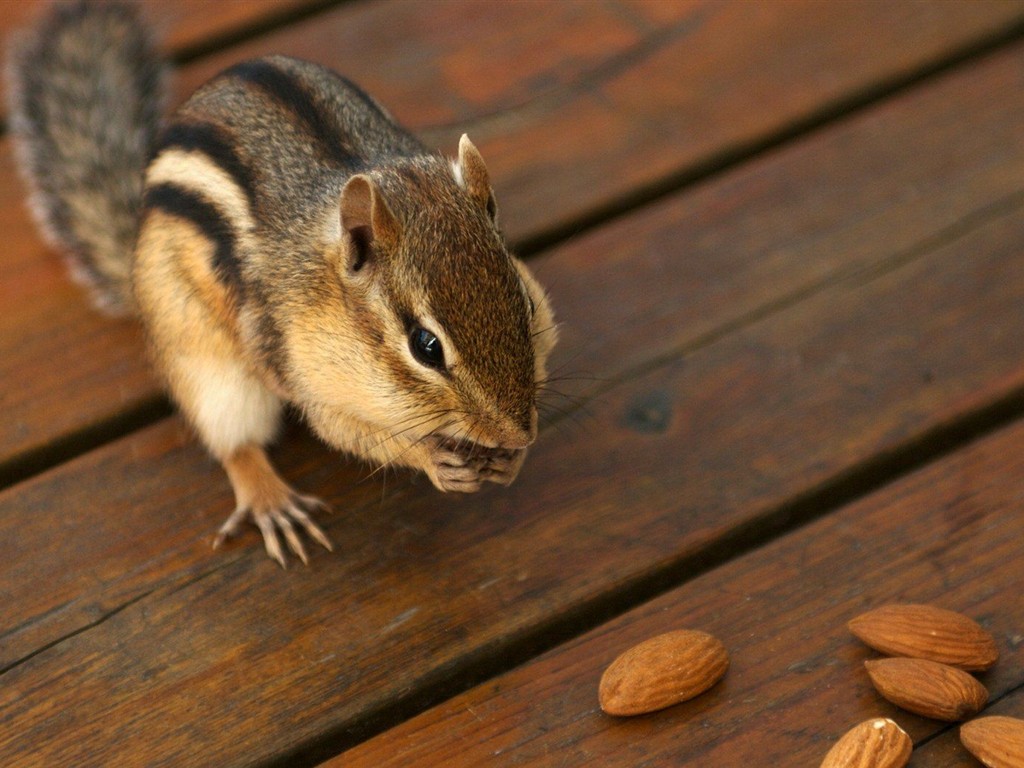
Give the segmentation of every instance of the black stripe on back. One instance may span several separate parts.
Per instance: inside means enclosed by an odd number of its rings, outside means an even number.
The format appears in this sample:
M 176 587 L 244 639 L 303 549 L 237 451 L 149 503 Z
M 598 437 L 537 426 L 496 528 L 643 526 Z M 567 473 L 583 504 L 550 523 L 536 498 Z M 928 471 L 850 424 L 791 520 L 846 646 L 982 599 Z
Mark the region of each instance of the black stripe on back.
M 352 156 L 344 147 L 339 137 L 337 128 L 317 105 L 307 88 L 295 77 L 263 60 L 251 60 L 232 66 L 225 74 L 238 78 L 259 88 L 280 104 L 288 109 L 301 121 L 306 131 L 320 146 L 324 154 L 340 166 L 351 162 Z
M 205 155 L 230 176 L 248 199 L 251 211 L 256 211 L 255 189 L 256 185 L 251 169 L 242 161 L 224 130 L 213 124 L 203 122 L 189 123 L 184 121 L 170 124 L 160 137 L 159 150 L 173 147 L 189 151 L 197 151 Z
M 200 196 L 175 184 L 164 183 L 148 188 L 144 200 L 146 209 L 154 208 L 171 215 L 186 219 L 196 225 L 215 246 L 212 266 L 219 280 L 240 297 L 243 291 L 239 262 L 235 250 L 236 239 L 233 230 L 219 210 Z

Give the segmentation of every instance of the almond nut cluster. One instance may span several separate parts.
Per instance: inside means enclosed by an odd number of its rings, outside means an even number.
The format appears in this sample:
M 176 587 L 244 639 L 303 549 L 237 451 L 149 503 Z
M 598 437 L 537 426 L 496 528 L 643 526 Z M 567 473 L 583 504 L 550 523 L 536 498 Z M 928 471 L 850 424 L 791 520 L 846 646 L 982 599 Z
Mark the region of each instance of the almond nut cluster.
M 1000 657 L 994 637 L 971 619 L 953 611 L 922 604 L 892 604 L 875 609 L 850 620 L 848 629 L 869 647 L 889 657 L 865 661 L 865 667 L 874 687 L 883 697 L 903 709 L 925 717 L 951 722 L 965 720 L 980 712 L 988 702 L 988 690 L 970 673 L 988 670 Z M 909 760 L 913 742 L 892 720 L 878 719 L 857 725 L 840 739 L 826 757 L 821 768 L 902 768 Z M 961 727 L 961 740 L 964 746 L 989 768 L 1024 768 L 1024 721 L 1005 717 L 982 717 Z
M 933 719 L 952 722 L 966 720 L 981 711 L 988 703 L 988 691 L 971 673 L 990 669 L 1000 655 L 994 637 L 973 620 L 953 611 L 922 604 L 893 604 L 874 609 L 851 620 L 847 626 L 858 639 L 887 657 L 865 661 L 865 668 L 875 688 L 882 696 L 902 709 Z M 724 645 L 711 634 L 694 630 L 677 630 L 653 637 L 626 650 L 607 667 L 601 678 L 598 692 L 601 709 L 609 715 L 628 716 L 649 713 L 694 698 L 714 686 L 726 673 L 730 660 Z M 914 742 L 891 718 L 872 718 L 853 727 L 832 746 L 820 768 L 904 768 L 910 760 Z M 960 736 L 963 746 L 989 768 L 1024 768 L 1024 720 L 1008 717 L 993 716 L 974 719 L 961 727 Z

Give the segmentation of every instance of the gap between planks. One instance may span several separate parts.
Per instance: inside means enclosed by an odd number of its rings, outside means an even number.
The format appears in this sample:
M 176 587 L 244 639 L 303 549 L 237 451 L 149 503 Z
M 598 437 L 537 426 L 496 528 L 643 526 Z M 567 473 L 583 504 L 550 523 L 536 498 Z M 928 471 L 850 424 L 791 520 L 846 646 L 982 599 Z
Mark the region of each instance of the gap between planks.
M 0 491 L 36 476 L 94 450 L 154 424 L 173 415 L 174 409 L 165 396 L 155 396 L 129 407 L 110 418 L 68 433 L 57 440 L 30 451 L 24 452 L 5 462 L 0 462 Z
M 974 767 L 979 764 L 972 756 L 968 756 L 959 739 L 959 730 L 964 723 L 959 722 L 950 724 L 915 744 L 913 756 L 909 764 L 910 768 L 940 765 L 950 768 L 957 768 L 961 765 Z M 1024 681 L 999 696 L 989 701 L 985 708 L 976 718 L 992 716 L 1024 717 Z M 954 765 L 951 760 L 962 759 Z
M 304 0 L 303 4 L 290 8 L 282 8 L 239 28 L 225 30 L 211 36 L 183 46 L 169 56 L 169 60 L 174 64 L 180 66 L 230 47 L 247 42 L 282 27 L 300 22 L 332 9 L 345 5 L 352 5 L 370 0 Z

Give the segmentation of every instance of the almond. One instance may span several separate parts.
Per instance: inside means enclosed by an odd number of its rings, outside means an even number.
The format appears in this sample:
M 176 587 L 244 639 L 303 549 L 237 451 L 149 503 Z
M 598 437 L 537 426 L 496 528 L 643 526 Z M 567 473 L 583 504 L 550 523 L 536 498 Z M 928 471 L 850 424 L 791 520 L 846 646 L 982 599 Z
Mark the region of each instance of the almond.
M 886 655 L 926 659 L 968 670 L 986 670 L 997 661 L 999 653 L 994 637 L 971 619 L 959 613 L 927 605 L 909 604 L 893 604 L 880 607 L 856 617 L 848 623 L 849 630 L 868 646 Z
M 946 721 L 962 720 L 975 714 L 987 704 L 988 693 L 984 686 L 965 671 L 929 660 L 906 658 L 888 658 L 866 661 L 865 666 L 874 686 L 882 696 L 903 709 L 934 719 Z
M 821 764 L 821 768 L 903 768 L 909 761 L 913 747 L 910 737 L 891 719 L 877 718 L 862 723 L 849 730 L 832 747 Z
M 963 725 L 960 730 L 960 739 L 965 748 L 988 768 L 1024 768 L 1024 720 L 1002 716 L 988 716 L 973 720 Z
M 728 669 L 729 661 L 726 649 L 717 638 L 704 632 L 692 630 L 679 630 L 653 637 L 627 650 L 612 662 L 601 677 L 599 688 L 599 700 L 602 710 L 611 715 L 636 715 L 655 711 L 692 698 L 704 692 L 720 680 Z

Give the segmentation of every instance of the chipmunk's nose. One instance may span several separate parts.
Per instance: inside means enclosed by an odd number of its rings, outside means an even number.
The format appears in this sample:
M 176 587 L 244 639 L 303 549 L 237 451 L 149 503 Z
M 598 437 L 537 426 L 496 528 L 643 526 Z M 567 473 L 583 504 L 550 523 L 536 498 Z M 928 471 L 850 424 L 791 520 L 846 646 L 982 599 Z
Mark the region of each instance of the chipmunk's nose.
M 532 406 L 530 410 L 529 419 L 526 431 L 528 439 L 527 445 L 532 444 L 536 439 L 538 432 L 538 412 L 536 407 Z
M 531 407 L 529 411 L 514 428 L 506 430 L 502 440 L 502 447 L 515 450 L 526 448 L 535 441 L 538 431 L 538 417 L 536 407 Z

